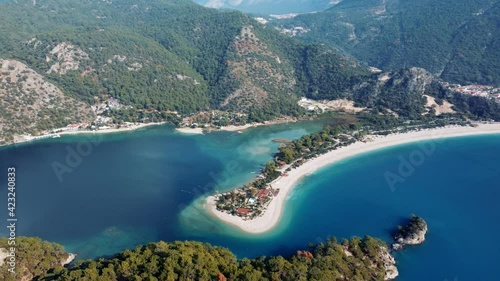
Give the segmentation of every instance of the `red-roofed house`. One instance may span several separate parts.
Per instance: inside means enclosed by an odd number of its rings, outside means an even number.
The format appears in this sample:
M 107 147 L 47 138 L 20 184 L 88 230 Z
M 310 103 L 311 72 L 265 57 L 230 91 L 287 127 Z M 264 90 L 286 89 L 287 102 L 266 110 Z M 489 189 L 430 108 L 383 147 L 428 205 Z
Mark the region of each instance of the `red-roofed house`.
M 78 123 L 74 124 L 71 124 L 66 126 L 66 130 L 70 131 L 77 130 L 80 126 L 80 124 Z
M 266 198 L 268 196 L 269 192 L 269 190 L 267 189 L 263 189 L 261 190 L 257 193 L 257 197 L 262 198 Z
M 250 213 L 250 209 L 246 208 L 238 208 L 237 210 L 237 214 L 240 215 L 248 215 Z

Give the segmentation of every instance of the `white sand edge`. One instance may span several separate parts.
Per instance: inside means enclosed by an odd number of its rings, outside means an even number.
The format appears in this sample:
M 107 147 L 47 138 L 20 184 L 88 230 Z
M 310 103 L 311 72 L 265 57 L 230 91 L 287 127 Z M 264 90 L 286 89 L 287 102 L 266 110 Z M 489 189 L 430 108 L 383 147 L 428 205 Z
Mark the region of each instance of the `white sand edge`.
M 252 128 L 261 126 L 278 125 L 276 124 L 293 123 L 298 122 L 299 120 L 295 118 L 280 118 L 282 119 L 277 119 L 269 121 L 265 121 L 262 123 L 251 123 L 243 125 L 234 125 L 224 126 L 220 127 L 219 131 L 229 131 L 233 132 L 238 131 L 243 131 Z
M 477 127 L 471 127 L 451 126 L 443 128 L 425 130 L 401 134 L 394 134 L 386 136 L 380 136 L 372 137 L 372 141 L 368 142 L 357 142 L 351 145 L 332 151 L 310 160 L 299 167 L 289 172 L 287 177 L 281 177 L 272 184 L 274 189 L 280 189 L 279 193 L 271 202 L 263 215 L 252 220 L 243 220 L 242 218 L 218 211 L 216 209 L 214 196 L 209 196 L 206 200 L 206 207 L 210 213 L 226 223 L 237 227 L 246 232 L 256 234 L 265 232 L 271 230 L 278 222 L 281 216 L 282 210 L 289 193 L 299 180 L 323 167 L 347 158 L 360 154 L 392 146 L 426 140 L 474 135 L 496 134 L 500 134 L 500 123 L 493 124 L 481 124 Z
M 223 126 L 219 128 L 214 128 L 210 127 L 206 130 L 209 131 L 223 131 L 236 132 L 240 132 L 250 128 L 266 125 L 272 125 L 275 123 L 271 124 L 257 123 L 250 123 L 252 124 L 239 125 L 235 125 Z M 203 129 L 199 127 L 194 128 L 188 127 L 182 127 L 180 128 L 176 128 L 176 132 L 177 131 L 184 134 L 203 134 Z
M 152 122 L 150 123 L 146 123 L 136 124 L 129 127 L 118 128 L 114 128 L 102 129 L 94 131 L 83 130 L 79 131 L 67 131 L 59 133 L 57 134 L 61 135 L 65 135 L 86 134 L 97 134 L 116 133 L 120 132 L 133 131 L 142 128 L 151 126 L 162 125 L 167 123 L 165 122 Z
M 57 134 L 61 136 L 64 135 L 68 135 L 91 134 L 100 134 L 117 133 L 129 131 L 133 131 L 141 128 L 158 125 L 162 125 L 168 123 L 166 122 L 153 122 L 149 123 L 142 123 L 129 126 L 130 127 L 114 128 L 103 129 L 92 131 L 88 130 L 66 131 L 58 133 Z M 0 147 L 14 145 L 31 142 L 37 140 L 30 139 L 26 139 L 28 140 L 18 140 L 14 142 L 0 145 Z
M 242 125 L 235 125 L 223 126 L 219 128 L 213 128 L 211 127 L 206 130 L 208 131 L 222 131 L 237 132 L 241 132 L 246 130 L 250 128 L 261 126 L 279 124 L 270 122 L 268 123 L 254 123 Z M 203 134 L 203 129 L 199 127 L 195 128 L 187 127 L 184 127 L 180 128 L 176 128 L 176 132 L 177 131 L 184 134 Z
M 176 128 L 175 130 L 183 134 L 203 134 L 203 129 L 199 127 L 195 128 L 185 127 L 181 128 Z
M 239 131 L 243 131 L 249 128 L 265 125 L 267 125 L 263 123 L 250 123 L 252 124 L 238 125 L 234 125 L 224 126 L 220 127 L 220 130 L 223 131 L 228 131 L 232 132 Z

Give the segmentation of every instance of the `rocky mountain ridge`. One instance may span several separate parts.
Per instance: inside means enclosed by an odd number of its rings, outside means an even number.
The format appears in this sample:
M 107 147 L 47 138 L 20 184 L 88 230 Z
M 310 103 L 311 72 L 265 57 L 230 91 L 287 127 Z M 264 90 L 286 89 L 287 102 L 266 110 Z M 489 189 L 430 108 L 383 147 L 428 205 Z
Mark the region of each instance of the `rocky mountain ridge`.
M 432 0 L 412 1 L 386 0 L 346 0 L 322 12 L 302 15 L 282 20 L 268 19 L 270 24 L 286 30 L 300 28 L 309 32 L 295 34 L 306 42 L 322 42 L 338 48 L 371 65 L 384 70 L 392 70 L 401 68 L 420 67 L 447 81 L 464 85 L 475 84 L 500 85 L 498 66 L 500 58 L 500 45 L 497 39 L 500 35 L 498 25 L 500 18 L 500 2 L 496 0 L 448 0 L 437 2 Z
M 95 117 L 89 106 L 83 102 L 67 96 L 56 86 L 52 83 L 48 82 L 44 76 L 38 73 L 23 63 L 15 60 L 8 60 L 0 59 L 0 139 L 0 143 L 10 142 L 15 141 L 14 136 L 16 135 L 29 133 L 35 135 L 41 131 L 64 126 L 71 123 L 93 120 Z
M 392 112 L 405 118 L 419 118 L 429 112 L 432 105 L 424 95 L 436 98 L 439 103 L 446 98 L 446 91 L 431 74 L 421 68 L 414 68 L 377 73 L 353 58 L 323 44 L 306 44 L 283 35 L 270 26 L 264 25 L 241 13 L 203 8 L 186 0 L 146 1 L 123 0 L 118 2 L 60 0 L 56 2 L 20 0 L 1 5 L 0 14 L 5 24 L 0 25 L 0 52 L 5 60 L 17 60 L 40 75 L 70 99 L 86 103 L 78 106 L 83 110 L 98 101 L 116 100 L 122 105 L 121 110 L 110 110 L 104 114 L 116 122 L 145 122 L 150 119 L 160 120 L 170 113 L 184 117 L 215 110 L 245 115 L 246 122 L 261 122 L 285 116 L 302 116 L 306 111 L 297 104 L 302 97 L 314 100 L 350 100 L 355 106 L 380 112 Z M 31 127 L 50 128 L 57 125 L 38 118 L 26 118 L 16 125 L 17 131 L 4 131 L 11 141 L 13 133 L 30 133 Z M 83 118 L 59 115 L 57 126 Z M 66 112 L 75 112 L 74 107 L 65 107 Z M 37 19 L 36 24 L 29 20 L 30 16 Z M 14 105 L 24 108 L 23 102 Z M 462 104 L 464 111 L 469 107 Z

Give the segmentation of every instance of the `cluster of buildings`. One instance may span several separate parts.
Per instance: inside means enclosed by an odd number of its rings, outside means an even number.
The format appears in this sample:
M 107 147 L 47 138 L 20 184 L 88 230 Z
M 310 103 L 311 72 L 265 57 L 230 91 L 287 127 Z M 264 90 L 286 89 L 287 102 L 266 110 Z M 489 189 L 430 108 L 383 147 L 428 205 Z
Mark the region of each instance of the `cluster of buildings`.
M 90 124 L 85 122 L 81 122 L 83 123 L 78 123 L 70 124 L 65 127 L 59 128 L 53 130 L 54 133 L 58 133 L 70 131 L 76 131 L 80 129 L 84 129 L 88 128 Z
M 88 127 L 89 125 L 89 123 L 84 122 L 82 123 L 76 123 L 67 125 L 65 128 L 61 128 L 60 130 L 65 131 L 74 131 L 80 129 L 84 129 Z
M 279 189 L 274 190 L 273 188 L 258 189 L 250 187 L 220 194 L 216 196 L 218 203 L 218 209 L 245 219 L 252 219 L 261 215 L 266 209 L 273 198 L 279 194 Z
M 309 111 L 314 112 L 314 111 L 323 112 L 327 110 L 328 108 L 327 106 L 317 101 L 312 100 L 305 98 L 307 97 L 303 97 L 299 100 L 298 105 Z
M 260 189 L 254 197 L 250 197 L 247 201 L 244 206 L 237 208 L 236 212 L 238 216 L 243 217 L 247 217 L 251 215 L 254 210 L 261 208 L 261 206 L 265 206 L 266 203 L 269 203 L 272 198 L 278 194 L 279 190 L 275 190 L 271 191 L 270 189 Z
M 33 136 L 29 134 L 22 135 L 22 139 L 29 141 L 33 140 L 37 140 L 49 138 L 58 138 L 60 137 L 59 133 L 67 132 L 76 131 L 80 129 L 86 129 L 91 124 L 84 122 L 82 123 L 78 123 L 70 124 L 65 127 L 54 129 L 49 132 L 46 132 L 42 134 L 37 136 Z
M 194 128 L 199 127 L 206 128 L 223 126 L 234 125 L 242 125 L 246 124 L 247 120 L 247 116 L 245 114 L 239 113 L 226 112 L 217 110 L 210 111 L 200 112 L 192 116 L 183 118 L 181 123 L 181 127 L 189 127 Z
M 271 14 L 270 17 L 277 19 L 290 19 L 295 17 L 299 15 L 298 13 L 291 13 L 287 14 Z
M 110 117 L 98 115 L 95 121 L 95 124 L 99 126 L 103 126 L 104 125 L 113 123 L 113 119 Z
M 283 34 L 288 35 L 294 37 L 300 34 L 306 33 L 310 31 L 309 29 L 299 26 L 292 26 L 294 27 L 286 28 L 280 28 L 276 27 L 276 29 L 280 31 Z M 266 24 L 271 20 L 276 19 L 280 20 L 285 19 L 290 19 L 295 17 L 299 14 L 293 13 L 289 14 L 285 14 L 281 15 L 275 14 L 270 15 L 270 18 L 267 19 L 262 17 L 255 17 L 254 19 L 260 23 L 262 24 Z
M 310 30 L 300 26 L 294 26 L 296 27 L 288 28 L 284 28 L 280 29 L 280 33 L 294 37 L 298 35 L 306 33 L 310 31 Z
M 113 118 L 104 115 L 105 110 L 118 109 L 122 109 L 128 107 L 123 105 L 117 100 L 113 98 L 110 98 L 101 102 L 97 102 L 90 107 L 96 114 L 96 119 L 91 122 L 93 123 L 83 122 L 70 124 L 64 127 L 47 130 L 40 132 L 40 135 L 34 136 L 28 134 L 18 135 L 19 139 L 28 141 L 49 138 L 58 138 L 60 133 L 73 132 L 81 130 L 90 130 L 92 131 L 110 129 L 135 129 L 137 125 L 136 123 L 128 122 L 122 122 L 118 125 L 113 123 L 114 122 Z M 172 113 L 178 115 L 176 111 L 167 111 L 167 113 Z M 96 97 L 94 98 L 97 100 L 100 98 Z
M 260 17 L 253 18 L 255 19 L 255 20 L 262 24 L 267 24 L 269 21 L 264 18 Z
M 105 101 L 101 102 L 99 102 L 91 106 L 92 110 L 98 115 L 103 113 L 104 111 L 114 109 L 120 109 L 124 107 L 119 101 L 113 98 L 110 98 Z
M 480 85 L 469 85 L 463 86 L 459 84 L 452 84 L 445 82 L 444 81 L 443 86 L 447 87 L 450 91 L 458 92 L 463 94 L 475 96 L 479 96 L 489 98 L 496 100 L 498 102 L 500 102 L 500 88 L 496 88 L 492 86 Z

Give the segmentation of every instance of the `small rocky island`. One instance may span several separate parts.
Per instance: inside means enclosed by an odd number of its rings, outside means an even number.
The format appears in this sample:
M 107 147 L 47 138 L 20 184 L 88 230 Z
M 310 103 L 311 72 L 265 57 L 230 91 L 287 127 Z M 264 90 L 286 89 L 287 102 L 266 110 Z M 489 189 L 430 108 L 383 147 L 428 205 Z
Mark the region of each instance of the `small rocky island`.
M 407 245 L 415 245 L 422 244 L 425 240 L 425 236 L 428 230 L 427 223 L 421 218 L 417 216 L 412 215 L 409 222 L 406 226 L 398 226 L 398 231 L 393 235 L 395 242 L 392 246 L 393 250 L 397 251 L 403 249 Z

